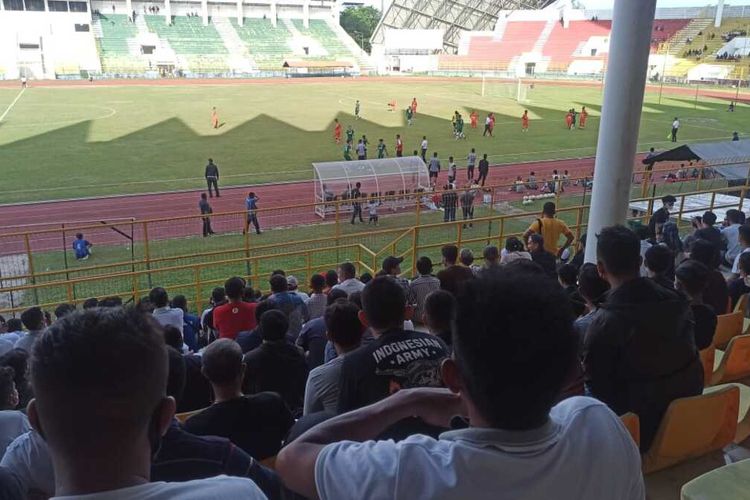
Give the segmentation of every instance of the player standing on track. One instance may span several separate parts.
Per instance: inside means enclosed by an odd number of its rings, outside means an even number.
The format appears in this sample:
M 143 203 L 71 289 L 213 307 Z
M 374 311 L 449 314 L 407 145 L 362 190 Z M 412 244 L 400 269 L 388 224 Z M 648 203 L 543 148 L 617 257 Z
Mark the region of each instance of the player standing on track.
M 381 159 L 386 157 L 387 155 L 387 150 L 382 138 L 380 138 L 377 147 L 377 158 Z
M 398 157 L 402 157 L 403 155 L 403 142 L 399 133 L 396 136 L 396 142 L 395 149 L 397 158 Z
M 212 213 L 212 208 L 208 202 L 206 193 L 201 193 L 201 198 L 199 202 L 199 208 L 202 215 L 202 233 L 204 238 L 210 235 L 215 234 L 211 227 L 210 216 Z
M 414 97 L 411 103 L 411 105 L 410 107 L 412 112 L 412 116 L 415 117 L 417 113 L 417 102 L 416 97 Z
M 474 175 L 474 171 L 476 163 L 477 156 L 474 148 L 472 148 L 467 158 L 467 178 L 469 181 L 473 181 Z
M 528 110 L 525 110 L 521 118 L 522 126 L 522 132 L 527 132 L 529 127 L 529 123 Z
M 474 110 L 473 110 L 470 115 L 470 120 L 472 130 L 477 128 L 478 119 L 478 113 Z
M 360 119 L 360 102 L 358 99 L 355 104 L 355 108 L 354 112 L 355 116 L 355 119 Z
M 449 156 L 448 165 L 448 183 L 454 186 L 457 176 L 457 166 L 454 160 L 454 156 Z
M 219 175 L 219 170 L 216 164 L 214 164 L 212 159 L 208 158 L 208 163 L 205 168 L 205 178 L 207 182 L 208 190 L 210 197 L 213 197 L 212 186 L 216 194 L 216 198 L 220 197 L 218 185 Z
M 254 192 L 249 192 L 248 196 L 245 201 L 246 205 L 247 213 L 245 228 L 243 234 L 248 233 L 251 222 L 254 225 L 256 232 L 259 236 L 261 233 L 257 216 L 257 202 L 259 201 L 259 197 L 256 196 Z
M 354 189 L 352 189 L 350 193 L 350 197 L 352 200 L 352 212 L 351 225 L 355 224 L 355 220 L 358 215 L 360 223 L 363 223 L 362 210 L 361 202 L 357 201 L 361 198 L 361 183 L 357 182 Z
M 426 136 L 423 136 L 420 147 L 421 147 L 421 156 L 424 162 L 426 162 L 426 155 L 428 148 L 428 142 L 426 138 Z
M 588 116 L 588 112 L 586 110 L 585 106 L 582 106 L 582 109 L 580 115 L 579 124 L 579 128 L 581 129 L 585 129 L 585 124 L 587 120 Z
M 212 107 L 211 118 L 211 122 L 212 126 L 215 130 L 219 128 L 219 119 L 216 107 Z
M 340 144 L 342 136 L 342 127 L 340 123 L 336 117 L 334 120 L 334 139 L 336 144 Z
M 484 186 L 488 175 L 489 169 L 489 163 L 487 159 L 487 154 L 485 153 L 479 163 L 478 169 L 479 171 L 479 176 L 477 180 L 478 183 L 481 182 L 481 186 Z
M 360 139 L 356 148 L 357 152 L 358 160 L 365 160 L 366 158 L 366 148 L 364 144 L 362 139 Z
M 435 188 L 437 184 L 439 174 L 441 167 L 437 152 L 434 152 L 428 168 L 429 174 L 429 179 L 431 187 Z M 423 156 L 424 154 L 426 150 L 423 150 Z
M 25 75 L 21 77 L 21 85 L 22 89 L 24 89 L 28 87 L 28 81 L 26 76 Z
M 675 117 L 673 123 L 672 122 L 671 137 L 671 142 L 677 142 L 677 137 L 680 125 L 680 121 L 679 121 L 678 117 Z

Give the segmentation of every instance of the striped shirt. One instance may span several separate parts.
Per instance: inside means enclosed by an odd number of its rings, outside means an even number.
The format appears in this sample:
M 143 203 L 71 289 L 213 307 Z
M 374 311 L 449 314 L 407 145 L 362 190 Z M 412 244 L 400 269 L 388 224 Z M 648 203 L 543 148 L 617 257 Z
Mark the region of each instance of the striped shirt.
M 440 289 L 440 281 L 434 275 L 420 275 L 412 281 L 409 288 L 409 297 L 415 309 L 413 318 L 422 323 L 422 315 L 424 311 L 424 306 L 427 295 L 433 291 Z

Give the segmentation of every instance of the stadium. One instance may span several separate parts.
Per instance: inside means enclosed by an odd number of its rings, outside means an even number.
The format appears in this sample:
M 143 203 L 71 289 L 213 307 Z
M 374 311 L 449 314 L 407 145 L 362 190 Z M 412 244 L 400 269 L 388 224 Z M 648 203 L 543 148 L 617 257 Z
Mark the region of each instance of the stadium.
M 163 328 L 171 357 L 175 349 L 186 374 L 184 393 L 175 396 L 178 426 L 157 436 L 172 451 L 144 465 L 152 481 L 202 480 L 219 474 L 251 478 L 257 486 L 217 484 L 217 498 L 487 498 L 488 491 L 509 488 L 493 498 L 745 498 L 750 473 L 750 5 L 710 1 L 704 7 L 681 6 L 679 2 L 615 0 L 605 9 L 570 0 L 392 0 L 379 4 L 333 0 L 0 0 L 0 399 L 16 390 L 14 403 L 0 409 L 25 423 L 23 434 L 7 429 L 0 488 L 46 497 L 121 489 L 61 484 L 58 465 L 97 451 L 97 443 L 65 456 L 65 439 L 40 437 L 51 421 L 45 365 L 70 374 L 71 385 L 86 387 L 72 366 L 86 365 L 86 349 L 65 346 L 65 329 L 112 317 L 140 332 L 163 329 L 128 315 L 153 317 Z M 451 441 L 434 429 L 477 434 L 455 442 L 491 439 L 499 466 L 476 445 L 442 459 L 441 468 L 455 468 L 456 483 L 409 484 L 397 472 L 408 461 L 401 443 L 431 435 L 425 456 Z M 248 438 L 237 424 L 198 429 L 237 390 L 241 397 L 278 392 L 288 412 L 252 425 L 270 432 Z M 174 434 L 218 435 L 254 459 L 260 472 L 200 467 L 206 444 L 194 456 L 177 446 Z M 315 461 L 305 455 L 318 428 L 337 437 L 331 445 L 392 437 L 399 455 L 370 463 L 374 448 L 321 450 L 314 479 L 300 472 Z M 31 442 L 42 447 L 49 473 L 43 480 L 23 473 L 17 454 Z M 545 410 L 537 428 L 530 414 L 487 416 L 489 400 L 502 398 Z M 331 365 L 353 380 L 336 379 L 314 411 L 307 407 L 319 370 Z M 226 367 L 240 348 L 242 388 L 211 378 L 211 355 Z M 525 441 L 553 419 L 563 431 L 545 453 Z M 366 410 L 421 417 L 417 427 L 372 424 Z M 376 325 L 395 296 L 405 304 L 396 321 L 398 335 Z M 555 377 L 566 347 L 553 333 L 576 332 L 577 352 Z M 220 326 L 213 312 L 225 307 L 248 317 L 243 325 Z M 336 332 L 356 306 L 356 339 L 337 342 Z M 461 424 L 436 425 L 428 403 L 461 417 Z M 94 350 L 103 384 L 118 356 Z M 435 463 L 420 456 L 405 470 L 428 478 Z M 257 359 L 267 343 L 289 349 L 281 358 Z M 399 389 L 440 386 L 410 399 L 395 396 Z M 106 397 L 96 411 L 139 406 Z M 260 452 L 256 446 L 288 420 L 275 443 Z M 538 458 L 520 457 L 507 443 L 524 443 Z M 369 431 L 347 434 L 344 413 Z M 287 322 L 280 339 L 272 338 L 273 321 Z M 112 336 L 124 349 L 138 349 L 126 336 Z M 504 351 L 485 368 L 483 351 Z M 589 412 L 600 420 L 578 421 L 572 416 Z M 382 490 L 368 483 L 383 474 Z

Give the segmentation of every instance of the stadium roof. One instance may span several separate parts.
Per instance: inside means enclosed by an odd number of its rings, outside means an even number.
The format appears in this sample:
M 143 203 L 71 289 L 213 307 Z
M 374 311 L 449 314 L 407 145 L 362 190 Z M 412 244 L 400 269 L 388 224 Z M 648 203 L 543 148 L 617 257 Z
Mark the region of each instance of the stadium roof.
M 492 30 L 497 22 L 499 13 L 503 11 L 522 9 L 527 10 L 544 8 L 554 0 L 394 0 L 381 19 L 371 38 L 372 44 L 383 43 L 385 29 L 440 29 L 444 31 L 443 48 L 446 53 L 456 53 L 461 33 L 465 31 L 485 31 Z

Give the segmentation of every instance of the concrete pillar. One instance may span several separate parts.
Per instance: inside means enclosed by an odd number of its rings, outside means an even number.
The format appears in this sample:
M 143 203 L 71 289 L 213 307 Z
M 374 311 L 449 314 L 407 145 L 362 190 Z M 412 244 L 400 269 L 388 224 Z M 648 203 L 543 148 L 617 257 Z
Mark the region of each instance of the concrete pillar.
M 206 26 L 209 24 L 209 20 L 208 7 L 207 0 L 201 0 L 201 5 L 203 21 L 204 26 Z
M 270 19 L 273 26 L 276 27 L 277 25 L 277 6 L 275 1 L 271 1 L 270 6 Z
M 594 182 L 587 231 L 586 262 L 596 262 L 596 235 L 604 227 L 624 222 L 629 204 L 632 174 L 635 157 L 647 73 L 651 34 L 655 11 L 656 0 L 615 0 L 607 70 L 605 80 L 603 103 L 595 163 Z
M 132 0 L 126 0 L 126 13 L 128 16 L 132 16 L 133 9 L 132 6 Z
M 723 11 L 724 4 L 724 0 L 719 0 L 716 10 L 714 25 L 717 28 L 721 26 Z
M 303 25 L 305 28 L 309 28 L 310 12 L 310 0 L 303 0 Z
M 171 19 L 172 15 L 171 10 L 171 4 L 170 0 L 165 0 L 164 10 L 165 22 L 167 25 L 171 25 Z
M 237 0 L 237 19 L 239 27 L 244 25 L 243 1 L 244 0 Z

